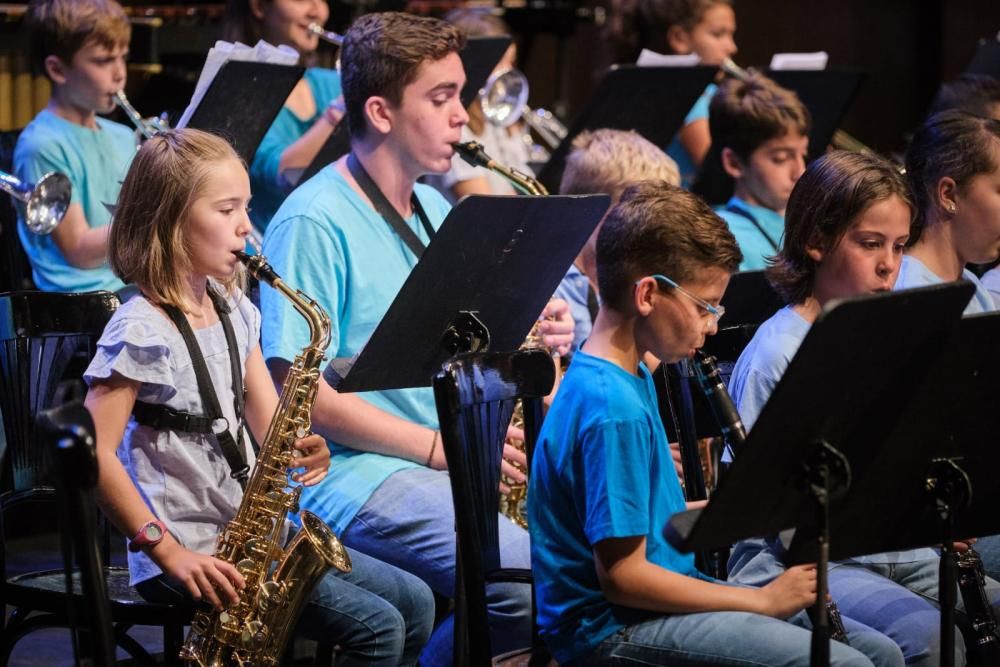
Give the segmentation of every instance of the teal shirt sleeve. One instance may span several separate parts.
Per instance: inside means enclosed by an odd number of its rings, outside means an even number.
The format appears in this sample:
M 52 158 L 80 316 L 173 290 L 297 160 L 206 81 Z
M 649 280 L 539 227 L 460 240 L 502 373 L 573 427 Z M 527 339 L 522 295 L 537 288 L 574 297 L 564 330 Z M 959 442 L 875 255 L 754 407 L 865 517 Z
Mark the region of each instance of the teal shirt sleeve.
M 322 114 L 327 105 L 341 93 L 340 77 L 339 72 L 318 68 L 306 70 L 304 78 L 311 90 L 315 101 L 316 111 L 309 119 L 299 119 L 288 107 L 282 107 L 257 149 L 250 170 L 252 189 L 254 200 L 251 215 L 255 225 L 261 229 L 265 228 L 292 187 L 278 172 L 282 153 L 308 130 Z
M 698 120 L 709 118 L 709 106 L 712 98 L 719 88 L 714 84 L 709 84 L 689 111 L 683 122 L 685 126 Z

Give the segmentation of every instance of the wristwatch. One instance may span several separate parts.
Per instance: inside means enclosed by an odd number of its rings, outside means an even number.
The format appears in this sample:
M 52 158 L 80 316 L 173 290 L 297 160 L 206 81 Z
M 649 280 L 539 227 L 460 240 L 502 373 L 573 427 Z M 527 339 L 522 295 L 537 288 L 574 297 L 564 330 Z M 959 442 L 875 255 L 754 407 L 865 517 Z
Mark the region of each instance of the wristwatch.
M 142 526 L 128 544 L 128 548 L 130 552 L 138 552 L 144 547 L 156 545 L 162 540 L 167 531 L 166 526 L 160 521 L 155 519 L 148 522 Z

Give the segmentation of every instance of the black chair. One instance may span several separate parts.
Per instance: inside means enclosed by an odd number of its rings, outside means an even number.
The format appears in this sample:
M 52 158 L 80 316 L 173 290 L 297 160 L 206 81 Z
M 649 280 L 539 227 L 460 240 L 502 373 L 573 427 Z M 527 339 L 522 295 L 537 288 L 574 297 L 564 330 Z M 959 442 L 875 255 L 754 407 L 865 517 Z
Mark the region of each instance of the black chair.
M 551 390 L 556 375 L 551 356 L 540 350 L 528 350 L 510 353 L 489 353 L 460 355 L 445 363 L 433 383 L 443 445 L 450 472 L 456 523 L 455 665 L 490 665 L 493 658 L 489 633 L 486 594 L 486 584 L 496 582 L 532 583 L 530 570 L 501 568 L 499 545 L 499 521 L 503 520 L 498 512 L 501 456 L 506 433 L 517 399 L 522 399 L 524 407 L 526 450 L 530 456 L 541 425 L 542 400 Z
M 18 640 L 37 629 L 68 626 L 70 603 L 76 618 L 82 618 L 86 608 L 78 574 L 74 576 L 73 600 L 67 599 L 63 569 L 56 567 L 39 571 L 11 572 L 9 527 L 34 524 L 44 508 L 51 508 L 57 499 L 46 473 L 45 450 L 34 422 L 40 411 L 52 406 L 56 390 L 68 365 L 81 355 L 92 356 L 95 343 L 119 303 L 117 297 L 107 292 L 78 294 L 19 292 L 0 295 L 0 406 L 7 446 L 0 470 L 0 603 L 14 607 L 0 637 L 0 664 L 6 664 Z M 145 602 L 130 585 L 127 569 L 110 565 L 110 530 L 106 523 L 99 528 L 101 558 L 108 592 L 115 642 L 140 663 L 157 664 L 141 644 L 127 634 L 133 625 L 163 626 L 164 636 L 164 663 L 168 665 L 180 664 L 177 656 L 192 609 Z M 59 552 L 42 555 L 49 561 L 58 562 Z

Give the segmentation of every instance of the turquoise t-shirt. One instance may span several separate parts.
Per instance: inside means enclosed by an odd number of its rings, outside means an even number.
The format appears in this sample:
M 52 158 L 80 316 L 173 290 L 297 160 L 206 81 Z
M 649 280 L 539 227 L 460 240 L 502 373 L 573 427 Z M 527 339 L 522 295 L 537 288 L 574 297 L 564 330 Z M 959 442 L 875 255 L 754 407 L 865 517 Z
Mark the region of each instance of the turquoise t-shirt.
M 13 156 L 15 174 L 21 180 L 35 182 L 48 172 L 57 171 L 64 173 L 72 183 L 72 202 L 80 204 L 89 227 L 96 228 L 109 224 L 112 217 L 104 204 L 116 204 L 121 184 L 136 151 L 136 140 L 132 130 L 126 126 L 97 117 L 97 129 L 89 129 L 66 120 L 45 108 L 21 131 Z M 38 235 L 30 232 L 24 224 L 25 207 L 18 202 L 18 234 L 32 267 L 33 280 L 38 289 L 46 291 L 78 292 L 100 290 L 116 291 L 124 286 L 107 263 L 95 268 L 78 268 L 70 265 L 50 235 Z
M 282 107 L 263 139 L 254 157 L 250 170 L 251 188 L 253 196 L 250 216 L 253 223 L 259 230 L 264 230 L 286 197 L 293 187 L 278 173 L 281 155 L 285 149 L 300 138 L 320 117 L 329 103 L 341 94 L 340 72 L 323 68 L 311 68 L 306 70 L 304 77 L 312 92 L 316 105 L 316 112 L 309 118 L 303 119 L 298 117 L 287 107 Z
M 771 209 L 751 204 L 734 195 L 725 205 L 715 209 L 716 213 L 727 222 L 730 230 L 734 235 L 743 254 L 743 260 L 739 266 L 740 271 L 762 270 L 768 267 L 767 258 L 776 255 L 782 244 L 784 229 L 784 216 Z
M 327 352 L 328 359 L 354 356 L 362 349 L 418 260 L 384 220 L 351 187 L 333 166 L 328 166 L 298 188 L 284 201 L 265 233 L 263 252 L 288 285 L 302 291 L 324 308 L 331 318 L 331 340 Z M 418 465 L 404 459 L 356 450 L 330 442 L 332 461 L 329 474 L 320 485 L 303 489 L 302 506 L 321 516 L 340 534 L 375 490 L 393 472 Z M 289 301 L 265 285 L 261 285 L 262 347 L 264 358 L 294 359 L 309 341 L 308 326 Z M 356 395 L 382 410 L 436 430 L 437 412 L 430 387 L 361 393 Z M 440 227 L 450 208 L 445 199 L 431 187 L 417 184 L 414 189 L 434 229 Z M 406 221 L 424 243 L 430 241 L 416 214 Z
M 680 142 L 679 135 L 675 135 L 665 152 L 677 163 L 681 178 L 681 186 L 689 190 L 697 175 L 698 168 Z M 684 120 L 683 126 L 686 126 L 698 120 L 709 118 L 709 106 L 711 100 L 718 88 L 716 84 L 709 84 L 690 110 Z
M 898 277 L 894 287 L 896 290 L 934 285 L 947 282 L 932 271 L 922 262 L 910 255 L 904 255 Z M 969 269 L 963 269 L 962 279 L 971 282 L 975 287 L 975 293 L 964 311 L 965 315 L 990 312 L 1000 309 L 999 305 L 994 302 L 993 296 L 976 276 Z
M 695 568 L 693 555 L 679 553 L 664 539 L 663 530 L 671 515 L 686 508 L 657 406 L 655 390 L 650 373 L 642 364 L 635 376 L 609 361 L 578 351 L 546 416 L 534 454 L 529 482 L 529 522 L 540 633 L 560 664 L 585 655 L 607 637 L 648 613 L 610 603 L 602 592 L 594 564 L 593 545 L 605 539 L 646 536 L 646 557 L 651 563 L 680 574 L 705 579 Z

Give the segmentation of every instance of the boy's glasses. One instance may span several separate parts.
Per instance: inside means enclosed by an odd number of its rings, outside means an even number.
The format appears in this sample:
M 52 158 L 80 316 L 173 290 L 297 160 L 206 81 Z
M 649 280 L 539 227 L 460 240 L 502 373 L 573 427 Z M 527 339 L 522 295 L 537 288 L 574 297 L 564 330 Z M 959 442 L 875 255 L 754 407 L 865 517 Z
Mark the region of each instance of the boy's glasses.
M 715 306 L 686 290 L 670 278 L 662 274 L 654 274 L 650 276 L 659 282 L 664 283 L 690 299 L 715 318 L 717 325 L 725 313 L 725 307 L 721 306 Z

